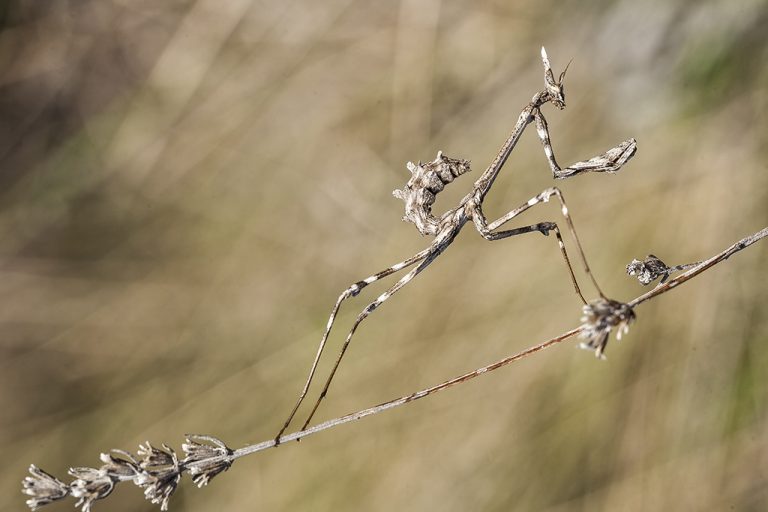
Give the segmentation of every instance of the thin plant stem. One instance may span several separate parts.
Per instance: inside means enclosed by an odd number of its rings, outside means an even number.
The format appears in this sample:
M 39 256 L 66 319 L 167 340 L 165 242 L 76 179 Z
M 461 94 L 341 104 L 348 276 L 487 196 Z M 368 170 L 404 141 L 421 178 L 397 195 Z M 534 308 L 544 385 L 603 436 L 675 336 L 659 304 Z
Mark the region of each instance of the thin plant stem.
M 233 458 L 237 458 L 264 450 L 289 441 L 299 440 L 310 435 L 397 407 L 412 402 L 448 388 L 468 381 L 486 373 L 508 365 L 551 346 L 564 341 L 580 333 L 584 328 L 579 327 L 526 349 L 506 358 L 451 379 L 440 384 L 388 401 L 372 407 L 329 420 L 306 429 L 282 436 L 278 443 L 275 439 L 247 446 L 234 451 Z
M 649 300 L 672 289 L 705 271 L 717 264 L 727 259 L 732 255 L 768 236 L 768 226 L 759 231 L 742 239 L 714 256 L 697 264 L 694 267 L 673 279 L 634 299 L 627 304 L 631 307 L 633 307 Z
M 233 450 L 214 436 L 188 435 L 182 447 L 186 457 L 180 460 L 174 450 L 164 444 L 160 449 L 148 443 L 140 446 L 136 456 L 120 449 L 100 454 L 103 465 L 99 468 L 72 467 L 69 472 L 76 479 L 68 484 L 33 465 L 29 467 L 30 475 L 23 480 L 23 493 L 33 497 L 26 502 L 34 510 L 49 503 L 71 496 L 79 500 L 77 504 L 85 512 L 90 512 L 92 503 L 110 495 L 115 485 L 121 482 L 130 481 L 144 489 L 145 497 L 165 511 L 184 471 L 188 472 L 199 487 L 206 485 L 218 474 L 228 470 L 236 459 L 278 446 L 289 441 L 297 441 L 305 437 L 404 405 L 511 364 L 573 337 L 578 334 L 599 342 L 588 344 L 588 348 L 598 348 L 597 355 L 601 356 L 609 333 L 614 329 L 620 335 L 634 318 L 633 308 L 662 294 L 695 277 L 762 239 L 768 237 L 768 226 L 755 233 L 742 239 L 714 256 L 697 264 L 693 268 L 627 303 L 622 303 L 603 298 L 584 306 L 585 317 L 582 325 L 503 359 L 428 388 L 349 414 L 273 439 Z
M 310 435 L 400 406 L 473 379 L 488 372 L 501 368 L 581 333 L 585 328 L 580 326 L 501 360 L 428 388 L 380 404 L 373 407 L 345 415 L 281 437 L 279 441 L 271 440 L 241 448 L 234 451 L 234 459 L 270 448 L 285 442 L 299 440 Z M 768 227 L 767 227 L 741 240 L 714 256 L 699 263 L 693 268 L 627 303 L 631 308 L 665 293 L 727 259 L 732 255 L 768 236 Z

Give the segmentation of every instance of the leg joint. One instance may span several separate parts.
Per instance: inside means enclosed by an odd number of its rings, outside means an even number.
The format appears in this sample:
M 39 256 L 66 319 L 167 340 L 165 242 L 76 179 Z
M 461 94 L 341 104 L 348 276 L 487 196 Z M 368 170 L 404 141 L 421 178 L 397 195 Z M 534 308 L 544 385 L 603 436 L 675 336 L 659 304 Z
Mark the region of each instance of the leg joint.
M 562 200 L 562 193 L 558 187 L 551 187 L 544 190 L 540 195 L 544 202 L 548 202 L 552 195 L 556 196 Z
M 481 228 L 477 227 L 480 234 L 485 240 L 490 241 L 494 241 L 496 238 L 492 232 L 486 227 L 485 226 Z
M 363 288 L 367 286 L 367 283 L 363 281 L 358 281 L 360 282 L 355 283 L 348 288 L 346 292 L 347 296 L 352 297 L 356 297 L 360 292 Z
M 542 233 L 544 236 L 548 236 L 550 231 L 554 231 L 558 230 L 557 224 L 553 222 L 543 222 L 535 225 L 535 229 Z

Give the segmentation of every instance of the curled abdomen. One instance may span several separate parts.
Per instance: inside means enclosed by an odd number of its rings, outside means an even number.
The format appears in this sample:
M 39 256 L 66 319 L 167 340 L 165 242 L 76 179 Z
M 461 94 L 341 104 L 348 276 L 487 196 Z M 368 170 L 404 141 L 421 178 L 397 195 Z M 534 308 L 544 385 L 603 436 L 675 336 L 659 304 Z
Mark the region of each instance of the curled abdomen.
M 407 167 L 412 175 L 404 188 L 393 191 L 393 195 L 405 202 L 405 215 L 402 220 L 415 224 L 420 234 L 435 236 L 439 230 L 440 220 L 432 214 L 431 208 L 435 201 L 436 195 L 457 177 L 470 171 L 470 161 L 445 157 L 442 152 L 438 152 L 436 159 L 430 162 L 416 164 L 408 162 Z

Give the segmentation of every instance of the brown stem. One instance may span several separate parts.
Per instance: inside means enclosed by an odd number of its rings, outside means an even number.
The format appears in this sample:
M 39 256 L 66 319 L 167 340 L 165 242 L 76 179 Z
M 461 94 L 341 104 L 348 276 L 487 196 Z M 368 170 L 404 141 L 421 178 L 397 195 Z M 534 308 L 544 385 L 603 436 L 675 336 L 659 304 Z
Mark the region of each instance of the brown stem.
M 768 235 L 768 227 L 767 227 L 737 242 L 718 254 L 708 259 L 703 261 L 688 271 L 642 295 L 634 299 L 628 303 L 631 308 L 664 293 L 696 276 L 728 258 L 732 255 L 755 243 Z
M 298 440 L 321 431 L 364 418 L 425 397 L 453 386 L 473 379 L 483 374 L 510 364 L 565 340 L 581 332 L 584 328 L 578 327 L 546 341 L 530 347 L 513 355 L 486 366 L 482 367 L 429 388 L 395 399 L 380 404 L 360 411 L 345 415 L 281 437 L 278 442 L 274 439 L 235 450 L 233 458 L 237 458 L 270 448 L 289 441 Z
M 501 360 L 444 382 L 435 386 L 353 413 L 326 421 L 309 428 L 280 437 L 279 441 L 271 440 L 241 448 L 234 452 L 234 459 L 277 446 L 282 443 L 289 441 L 299 440 L 310 435 L 400 406 L 453 386 L 473 379 L 483 374 L 510 364 L 558 343 L 566 340 L 581 332 L 585 328 L 581 326 Z M 717 264 L 727 259 L 732 255 L 768 236 L 768 226 L 759 231 L 741 240 L 714 256 L 698 264 L 688 271 L 644 294 L 632 300 L 627 304 L 632 308 L 672 289 L 707 270 Z

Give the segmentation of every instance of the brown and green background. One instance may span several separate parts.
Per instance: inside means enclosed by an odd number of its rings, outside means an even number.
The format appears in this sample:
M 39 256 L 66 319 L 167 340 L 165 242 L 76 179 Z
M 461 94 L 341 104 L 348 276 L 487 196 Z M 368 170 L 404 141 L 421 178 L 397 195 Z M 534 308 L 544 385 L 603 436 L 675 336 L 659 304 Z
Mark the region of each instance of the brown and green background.
M 334 301 L 346 286 L 412 254 L 429 242 L 401 220 L 403 204 L 390 195 L 408 179 L 405 161 L 431 160 L 437 151 L 472 160 L 474 170 L 439 195 L 437 212 L 453 206 L 494 156 L 526 102 L 544 85 L 539 50 L 545 44 L 557 73 L 573 58 L 566 80 L 567 110 L 545 109 L 556 154 L 563 165 L 601 153 L 629 136 L 639 140 L 637 156 L 617 175 L 587 175 L 560 183 L 593 269 L 610 297 L 627 301 L 645 290 L 623 271 L 628 261 L 653 253 L 670 265 L 699 260 L 768 225 L 768 7 L 767 1 L 361 1 L 135 0 L 38 2 L 0 2 L 0 454 L 0 510 L 25 510 L 19 484 L 31 462 L 63 478 L 68 467 L 98 465 L 98 454 L 111 448 L 135 449 L 139 442 L 167 443 L 179 449 L 185 433 L 212 433 L 234 447 L 271 438 L 294 403 Z M 638 321 L 621 342 L 611 341 L 604 363 L 569 342 L 434 397 L 247 458 L 200 491 L 186 476 L 170 503 L 173 511 L 534 511 L 768 510 L 768 243 L 761 242 L 681 287 L 637 308 Z M 553 239 L 532 234 L 489 245 L 470 227 L 439 260 L 362 325 L 317 420 L 323 420 L 421 389 L 579 325 L 580 307 Z M 494 219 L 554 183 L 533 128 L 509 160 L 484 209 Z M 156 511 L 133 485 L 123 485 L 95 511 Z M 335 352 L 358 309 L 384 289 L 377 287 L 344 307 L 329 349 Z M 520 222 L 561 221 L 557 205 L 533 208 Z M 71 499 L 47 509 L 72 510 Z

